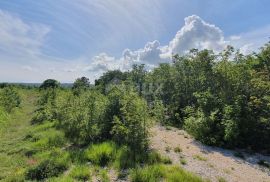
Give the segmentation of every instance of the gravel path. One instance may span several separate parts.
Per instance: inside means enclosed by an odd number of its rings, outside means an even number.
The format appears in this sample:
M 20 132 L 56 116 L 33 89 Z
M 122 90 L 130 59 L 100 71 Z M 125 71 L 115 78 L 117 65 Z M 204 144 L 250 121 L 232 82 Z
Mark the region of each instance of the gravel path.
M 235 156 L 236 151 L 221 149 L 221 148 L 205 146 L 191 138 L 185 131 L 174 128 L 167 129 L 161 126 L 156 126 L 151 129 L 151 147 L 159 151 L 163 155 L 170 157 L 173 162 L 173 164 L 180 165 L 189 171 L 193 172 L 203 177 L 212 181 L 220 181 L 225 180 L 229 182 L 270 182 L 270 173 L 269 169 L 262 167 L 256 164 L 260 160 L 264 160 L 270 162 L 270 157 L 265 156 L 258 154 L 252 154 L 241 153 L 245 156 L 245 160 Z M 179 152 L 179 149 L 174 151 L 178 146 L 182 152 Z

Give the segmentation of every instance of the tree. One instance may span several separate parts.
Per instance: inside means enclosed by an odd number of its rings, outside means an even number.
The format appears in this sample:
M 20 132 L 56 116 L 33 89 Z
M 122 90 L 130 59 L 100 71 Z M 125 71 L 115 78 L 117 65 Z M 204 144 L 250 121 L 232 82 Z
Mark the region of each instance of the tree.
M 60 86 L 60 82 L 56 81 L 58 80 L 50 79 L 45 80 L 41 85 L 40 88 L 41 89 L 56 88 L 59 88 Z
M 77 78 L 74 83 L 72 87 L 73 93 L 78 95 L 78 94 L 82 93 L 80 92 L 83 91 L 87 90 L 90 86 L 90 84 L 89 79 L 85 77 L 80 77 L 82 78 Z
M 13 87 L 9 86 L 0 90 L 0 107 L 2 107 L 4 108 L 6 112 L 10 113 L 14 108 L 19 107 L 20 103 L 21 103 L 21 99 L 19 95 L 14 89 Z
M 65 133 L 66 136 L 72 141 L 77 144 L 88 144 L 92 142 L 102 140 L 103 132 L 102 128 L 103 124 L 108 101 L 105 96 L 95 91 L 88 91 L 84 92 L 78 96 L 70 94 L 65 101 L 64 99 L 59 107 L 59 111 L 58 116 L 59 124 Z
M 114 85 L 121 84 L 121 82 L 127 80 L 128 73 L 127 72 L 123 72 L 119 70 L 112 70 L 114 71 L 109 71 L 103 74 L 99 79 L 95 80 L 95 85 L 103 94 L 107 94 L 109 91 L 109 89 L 110 85 Z
M 119 114 L 113 117 L 113 125 L 111 133 L 112 133 L 113 137 L 118 143 L 128 145 L 133 152 L 134 162 L 136 158 L 136 153 L 142 152 L 146 151 L 148 144 L 148 131 L 147 129 L 149 124 L 148 119 L 148 110 L 147 106 L 146 101 L 138 96 L 135 92 L 130 91 L 125 93 L 122 93 L 119 99 L 119 104 L 120 110 Z

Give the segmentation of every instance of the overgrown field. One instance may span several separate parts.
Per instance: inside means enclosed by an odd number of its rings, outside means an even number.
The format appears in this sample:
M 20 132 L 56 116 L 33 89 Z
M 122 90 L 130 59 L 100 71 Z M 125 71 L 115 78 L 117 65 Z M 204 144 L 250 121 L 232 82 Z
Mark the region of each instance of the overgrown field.
M 36 89 L 30 89 L 12 88 L 12 92 L 19 96 L 20 100 L 20 104 L 14 107 L 8 112 L 3 110 L 0 138 L 0 181 L 40 181 L 44 180 L 49 181 L 90 181 L 96 179 L 103 181 L 109 181 L 112 177 L 110 173 L 114 171 L 116 178 L 120 178 L 124 180 L 130 179 L 132 181 L 155 181 L 165 179 L 169 181 L 173 181 L 180 176 L 183 179 L 190 181 L 203 181 L 200 178 L 177 167 L 172 166 L 170 159 L 160 156 L 157 152 L 144 149 L 144 153 L 135 155 L 128 142 L 126 143 L 118 142 L 119 138 L 103 139 L 101 136 L 90 141 L 92 136 L 84 135 L 88 133 L 98 135 L 92 129 L 83 134 L 77 133 L 74 129 L 74 135 L 70 134 L 70 129 L 63 129 L 61 122 L 51 118 L 51 101 L 49 98 L 55 93 L 51 90 L 43 91 Z M 64 97 L 59 96 L 59 101 L 55 102 L 57 109 L 59 104 L 61 99 L 65 98 L 69 91 L 63 90 L 59 90 L 56 92 Z M 47 98 L 45 106 L 41 104 L 41 99 Z M 91 99 L 97 99 L 97 95 Z M 48 111 L 44 112 L 45 107 Z M 91 94 L 87 96 L 91 97 Z

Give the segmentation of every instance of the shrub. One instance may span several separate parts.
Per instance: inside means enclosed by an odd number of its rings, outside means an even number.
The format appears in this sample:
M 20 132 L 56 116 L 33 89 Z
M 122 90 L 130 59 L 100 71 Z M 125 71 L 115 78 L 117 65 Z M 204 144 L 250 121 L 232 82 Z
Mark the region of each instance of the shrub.
M 16 90 L 12 87 L 6 87 L 2 89 L 0 89 L 0 107 L 4 108 L 5 111 L 9 113 L 14 109 L 14 108 L 19 107 L 20 103 L 21 103 L 21 99 L 19 95 Z
M 114 143 L 110 142 L 103 142 L 105 143 L 98 144 L 94 144 L 89 147 L 85 152 L 86 159 L 92 162 L 93 164 L 101 166 L 105 166 L 107 165 L 115 159 L 116 155 L 116 146 Z
M 71 170 L 70 175 L 73 178 L 77 180 L 86 181 L 90 179 L 91 175 L 90 176 L 90 171 L 89 166 L 83 165 L 78 165 L 80 166 L 76 166 Z
M 102 139 L 103 131 L 102 129 L 105 115 L 105 111 L 107 106 L 107 98 L 103 95 L 97 92 L 93 91 L 87 91 L 89 92 L 84 92 L 78 96 L 71 95 L 67 96 L 67 100 L 65 100 L 60 104 L 58 116 L 59 123 L 59 127 L 62 128 L 66 136 L 73 142 L 77 144 L 87 144 L 98 141 Z
M 136 93 L 132 91 L 127 91 L 123 92 L 119 99 L 119 110 L 118 114 L 113 117 L 113 126 L 111 132 L 113 138 L 117 143 L 126 145 L 130 148 L 133 153 L 132 155 L 135 160 L 137 154 L 146 151 L 148 144 L 148 129 L 149 124 L 148 111 L 147 104 L 144 99 L 140 98 Z M 119 94 L 116 94 L 116 97 L 119 97 Z
M 47 178 L 59 176 L 61 174 L 68 168 L 69 164 L 69 157 L 67 153 L 62 153 L 62 152 L 58 150 L 54 150 L 56 151 L 53 151 L 49 154 L 47 159 L 42 160 L 40 163 L 33 167 L 29 169 L 28 170 L 26 173 L 26 179 L 31 180 L 42 180 Z

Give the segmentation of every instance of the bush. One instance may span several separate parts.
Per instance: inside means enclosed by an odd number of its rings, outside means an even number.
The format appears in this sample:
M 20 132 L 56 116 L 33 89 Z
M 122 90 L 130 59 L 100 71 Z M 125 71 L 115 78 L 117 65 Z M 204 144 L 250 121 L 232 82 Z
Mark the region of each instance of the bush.
M 71 95 L 67 96 L 67 99 L 62 101 L 59 107 L 58 117 L 59 123 L 59 127 L 63 130 L 65 134 L 70 140 L 76 144 L 88 144 L 92 142 L 100 141 L 102 139 L 103 131 L 103 127 L 106 107 L 107 105 L 107 98 L 103 95 L 97 92 L 93 91 L 87 91 L 89 92 L 84 92 L 78 96 Z
M 118 115 L 113 116 L 113 126 L 111 132 L 113 138 L 117 143 L 126 145 L 130 148 L 133 153 L 132 155 L 135 160 L 137 153 L 145 152 L 148 146 L 148 131 L 149 121 L 147 103 L 135 93 L 131 89 L 131 91 L 122 93 L 119 100 L 119 110 Z
M 6 112 L 10 113 L 14 108 L 19 107 L 20 103 L 21 103 L 21 99 L 20 97 L 13 87 L 6 87 L 2 89 L 0 89 L 0 107 L 2 107 Z
M 134 182 L 154 182 L 159 181 L 178 182 L 186 181 L 193 182 L 202 182 L 203 180 L 195 175 L 191 173 L 185 171 L 181 168 L 176 166 L 153 165 L 149 166 L 147 166 L 143 168 L 139 168 L 132 171 L 131 174 L 131 181 Z
M 47 121 L 51 121 L 57 118 L 57 110 L 56 105 L 57 91 L 54 89 L 47 89 L 43 91 L 42 91 L 37 102 L 38 108 L 35 112 L 35 113 L 32 119 L 32 124 L 41 123 L 47 120 Z
M 52 177 L 56 177 L 63 173 L 68 168 L 69 164 L 69 157 L 67 153 L 62 153 L 61 151 L 57 150 L 56 151 L 52 151 L 48 156 L 48 158 L 41 161 L 40 163 L 33 167 L 29 169 L 28 170 L 26 173 L 26 179 L 31 180 L 41 180 Z
M 94 144 L 89 147 L 85 152 L 85 156 L 87 160 L 91 161 L 93 164 L 101 166 L 105 166 L 109 164 L 111 162 L 113 162 L 116 156 L 116 151 L 117 149 L 115 144 L 111 142 L 103 142 L 105 143 L 98 144 Z

